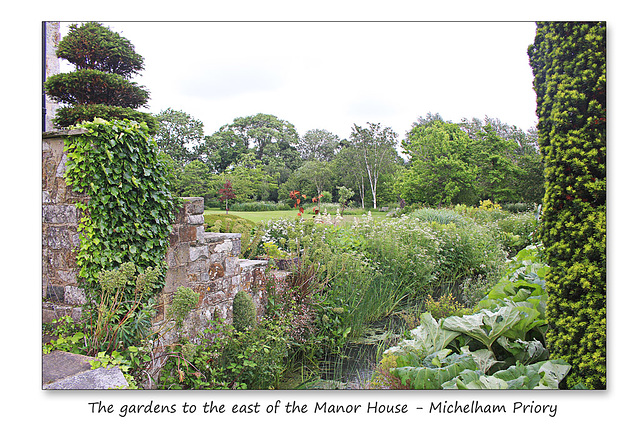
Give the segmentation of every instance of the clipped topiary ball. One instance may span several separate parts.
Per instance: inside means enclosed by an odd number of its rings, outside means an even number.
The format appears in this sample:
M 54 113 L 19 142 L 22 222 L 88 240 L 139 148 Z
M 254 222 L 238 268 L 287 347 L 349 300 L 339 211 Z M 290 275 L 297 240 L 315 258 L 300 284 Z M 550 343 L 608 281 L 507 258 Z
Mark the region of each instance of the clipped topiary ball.
M 233 305 L 233 327 L 239 332 L 243 332 L 255 327 L 257 322 L 256 318 L 257 314 L 256 307 L 251 296 L 245 291 L 239 291 L 234 298 Z

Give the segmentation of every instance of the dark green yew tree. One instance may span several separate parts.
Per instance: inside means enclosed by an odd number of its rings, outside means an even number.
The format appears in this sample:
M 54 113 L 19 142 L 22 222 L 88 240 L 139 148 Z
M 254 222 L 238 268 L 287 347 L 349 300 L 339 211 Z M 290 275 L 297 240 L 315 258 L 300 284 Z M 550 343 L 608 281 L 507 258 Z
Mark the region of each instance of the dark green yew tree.
M 70 26 L 70 31 L 61 41 L 56 52 L 59 58 L 66 59 L 76 67 L 76 71 L 52 75 L 45 83 L 45 90 L 51 99 L 64 105 L 59 109 L 53 122 L 60 127 L 67 127 L 85 121 L 92 121 L 97 117 L 107 120 L 118 119 L 127 119 L 146 123 L 151 134 L 155 133 L 156 120 L 149 114 L 134 110 L 143 106 L 148 102 L 149 94 L 145 88 L 129 81 L 130 77 L 143 69 L 143 58 L 135 52 L 130 41 L 99 23 L 88 22 L 78 26 L 74 24 Z
M 601 389 L 606 387 L 606 103 L 606 24 L 601 22 L 580 23 L 572 22 L 545 22 L 537 24 L 535 43 L 528 48 L 537 99 L 539 142 L 545 164 L 545 193 L 542 237 L 550 270 L 547 279 L 549 298 L 547 313 L 549 324 L 547 340 L 553 358 L 562 358 L 572 365 L 567 381 L 568 388 L 581 383 L 589 388 Z

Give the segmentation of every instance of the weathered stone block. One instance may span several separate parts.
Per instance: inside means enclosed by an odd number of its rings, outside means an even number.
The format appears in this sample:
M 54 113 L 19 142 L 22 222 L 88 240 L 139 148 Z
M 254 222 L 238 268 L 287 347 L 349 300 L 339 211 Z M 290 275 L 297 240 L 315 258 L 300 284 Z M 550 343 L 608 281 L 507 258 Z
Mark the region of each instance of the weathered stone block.
M 66 304 L 77 305 L 82 305 L 86 303 L 86 296 L 84 290 L 79 288 L 76 286 L 67 285 L 69 286 L 65 286 L 64 300 Z
M 209 266 L 209 262 L 207 258 L 200 258 L 200 259 L 190 262 L 187 266 L 187 272 L 188 274 L 192 274 L 196 273 L 198 274 L 206 271 L 208 275 Z
M 232 246 L 231 255 L 238 256 L 241 252 L 241 240 L 239 239 L 236 239 L 232 240 Z
M 185 209 L 187 214 L 200 214 L 204 213 L 204 198 L 200 197 L 185 197 Z
M 55 174 L 56 177 L 63 177 L 66 170 L 67 154 L 63 153 L 60 161 L 57 167 Z
M 209 252 L 208 248 L 205 244 L 201 246 L 193 246 L 189 248 L 190 257 L 190 261 L 192 262 L 200 259 L 204 259 L 208 258 Z
M 59 278 L 61 283 L 66 284 L 75 284 L 77 283 L 77 279 L 76 277 L 77 273 L 75 271 L 65 270 L 58 270 L 57 273 L 58 278 Z
M 187 242 L 183 243 L 179 243 L 176 247 L 175 250 L 178 264 L 183 265 L 187 264 L 190 260 L 190 244 Z
M 204 226 L 198 226 L 196 229 L 196 239 L 197 243 L 202 244 L 206 243 L 205 242 L 204 233 L 205 235 Z
M 225 267 L 226 275 L 235 275 L 239 274 L 240 270 L 238 263 L 238 257 L 232 256 L 230 256 L 226 258 L 225 263 Z
M 229 239 L 219 243 L 215 245 L 210 245 L 213 246 L 213 252 L 218 253 L 228 253 L 232 251 L 233 247 L 232 243 Z
M 76 245 L 76 240 L 73 238 L 72 233 L 67 226 L 48 226 L 46 233 L 46 242 L 47 246 L 51 249 L 73 249 Z M 77 241 L 79 244 L 79 239 Z
M 212 262 L 209 271 L 209 275 L 212 279 L 224 277 L 225 273 L 225 269 L 222 264 L 218 262 L 214 262 L 213 264 Z
M 77 208 L 72 205 L 43 205 L 43 222 L 51 224 L 61 224 L 68 223 L 77 224 L 77 218 L 76 214 Z
M 47 288 L 46 296 L 46 300 L 47 299 L 58 302 L 64 302 L 65 295 L 65 291 L 64 286 L 55 285 L 53 284 L 49 284 Z
M 197 240 L 197 226 L 188 225 L 184 225 L 179 229 L 180 242 L 196 242 Z
M 185 266 L 178 266 L 180 267 L 172 268 L 168 269 L 165 278 L 165 286 L 163 292 L 167 294 L 171 294 L 175 292 L 179 286 L 184 286 L 187 281 L 187 275 Z
M 176 224 L 173 226 L 168 238 L 169 242 L 169 246 L 173 247 L 174 246 L 178 244 L 180 240 L 179 232 L 180 226 Z
M 204 223 L 204 215 L 200 214 L 192 214 L 194 215 L 189 215 L 187 219 L 187 223 L 193 225 L 203 225 Z
M 167 250 L 165 257 L 165 259 L 167 263 L 168 268 L 173 268 L 178 266 L 179 265 L 176 256 L 174 247 L 170 246 Z

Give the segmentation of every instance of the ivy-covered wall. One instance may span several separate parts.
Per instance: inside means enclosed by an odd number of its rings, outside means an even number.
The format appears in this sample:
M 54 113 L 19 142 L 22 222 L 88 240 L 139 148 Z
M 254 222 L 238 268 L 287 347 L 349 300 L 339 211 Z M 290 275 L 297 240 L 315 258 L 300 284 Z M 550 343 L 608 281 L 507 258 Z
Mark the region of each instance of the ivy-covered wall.
M 606 387 L 606 25 L 602 22 L 543 22 L 537 24 L 537 31 L 534 44 L 529 48 L 530 63 L 533 71 L 537 103 L 539 141 L 545 164 L 545 193 L 542 237 L 550 270 L 547 279 L 549 298 L 547 313 L 549 324 L 547 339 L 553 358 L 562 358 L 572 365 L 567 381 L 568 388 L 581 383 L 589 388 L 601 389 Z
M 178 288 L 182 286 L 195 290 L 200 296 L 198 304 L 184 322 L 184 329 L 189 333 L 195 333 L 216 315 L 231 321 L 233 298 L 238 291 L 245 290 L 250 292 L 259 308 L 263 307 L 266 261 L 239 260 L 241 235 L 232 233 L 204 233 L 204 200 L 200 198 L 184 198 L 178 206 L 171 204 L 171 213 L 160 209 L 154 216 L 173 219 L 167 224 L 166 231 L 157 243 L 159 258 L 147 253 L 144 259 L 156 260 L 164 272 L 163 282 L 158 285 L 155 297 L 157 313 L 155 324 L 168 320 L 167 310 Z M 79 285 L 88 279 L 80 274 L 81 268 L 78 257 L 85 249 L 100 244 L 100 248 L 87 253 L 105 257 L 109 243 L 100 241 L 105 235 L 100 235 L 97 243 L 92 240 L 97 234 L 82 234 L 82 218 L 86 218 L 89 207 L 96 206 L 86 192 L 74 191 L 65 177 L 70 164 L 69 151 L 73 145 L 67 141 L 74 138 L 86 139 L 90 135 L 87 129 L 77 129 L 43 133 L 42 158 L 42 271 L 43 321 L 47 322 L 61 316 L 68 315 L 80 321 L 82 306 L 87 300 L 85 290 Z M 114 208 L 120 204 L 114 200 L 114 205 L 105 210 L 104 221 L 122 221 L 110 229 L 111 234 L 119 230 L 116 241 L 126 234 L 126 230 L 137 230 L 145 224 L 140 215 L 118 215 Z M 125 254 L 131 254 L 130 245 L 146 245 L 145 239 L 122 238 L 121 244 Z M 105 259 L 105 269 L 117 267 L 118 262 Z M 146 188 L 144 180 L 145 170 L 141 167 L 140 188 Z M 123 158 L 122 164 L 129 171 L 133 162 Z M 111 195 L 109 185 L 105 184 L 98 189 Z M 100 222 L 93 222 L 89 230 L 100 229 Z M 116 180 L 114 176 L 108 178 L 115 184 L 128 180 Z M 127 197 L 137 197 L 130 186 Z M 176 336 L 167 336 L 164 343 L 171 342 Z M 100 162 L 93 163 L 102 170 Z M 113 161 L 109 168 L 117 167 Z M 89 273 L 96 267 L 88 267 Z M 103 199 L 109 203 L 111 197 Z M 93 143 L 87 143 L 89 149 Z

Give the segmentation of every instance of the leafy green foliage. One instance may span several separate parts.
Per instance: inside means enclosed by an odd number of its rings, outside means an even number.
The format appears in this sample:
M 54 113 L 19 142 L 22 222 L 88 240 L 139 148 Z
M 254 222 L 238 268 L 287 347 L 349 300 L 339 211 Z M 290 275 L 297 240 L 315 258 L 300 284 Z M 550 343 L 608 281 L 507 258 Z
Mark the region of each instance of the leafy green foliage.
M 450 293 L 441 296 L 437 301 L 431 295 L 427 295 L 424 307 L 424 311 L 430 313 L 433 318 L 437 320 L 451 316 L 461 316 L 466 314 L 470 314 L 471 310 L 460 303 Z
M 549 322 L 548 343 L 553 355 L 567 360 L 574 368 L 566 383 L 571 386 L 581 381 L 589 388 L 602 389 L 606 384 L 606 111 L 606 23 L 538 22 L 535 43 L 529 47 L 529 57 L 534 76 L 534 86 L 537 96 L 537 109 L 540 144 L 545 164 L 545 190 L 543 223 L 541 235 L 550 268 L 547 278 L 549 297 L 547 311 Z
M 43 324 L 43 332 L 52 336 L 54 338 L 43 345 L 43 354 L 47 354 L 53 351 L 57 350 L 79 354 L 82 354 L 82 349 L 84 346 L 84 333 L 79 326 L 74 323 L 73 319 L 69 316 L 63 316 L 47 324 Z
M 159 389 L 267 389 L 277 387 L 285 368 L 285 359 L 288 353 L 287 339 L 282 324 L 271 321 L 264 321 L 255 328 L 240 333 L 230 325 L 215 320 L 203 333 L 198 344 L 184 342 L 176 345 L 168 354 L 168 359 L 161 372 L 158 385 Z
M 126 262 L 132 262 L 141 274 L 148 267 L 161 269 L 161 273 L 150 287 L 150 294 L 162 288 L 165 265 L 164 259 L 177 202 L 169 192 L 163 165 L 158 159 L 155 143 L 150 139 L 145 125 L 126 120 L 110 122 L 98 119 L 82 126 L 89 132 L 68 138 L 64 143 L 68 158 L 65 179 L 72 189 L 87 196 L 85 203 L 77 203 L 84 214 L 79 224 L 80 244 L 77 254 L 78 275 L 90 293 L 97 290 L 100 271 L 113 269 Z
M 460 223 L 463 221 L 463 217 L 455 211 L 444 209 L 423 208 L 412 212 L 410 216 L 417 218 L 427 223 L 436 222 L 442 224 L 456 223 Z
M 93 121 L 96 117 L 107 118 L 111 120 L 128 120 L 146 124 L 150 135 L 153 135 L 157 129 L 157 122 L 151 114 L 146 113 L 123 107 L 109 105 L 95 104 L 89 104 L 87 105 L 76 105 L 72 107 L 64 106 L 58 108 L 54 121 L 57 126 L 62 128 L 72 126 L 78 123 Z
M 148 301 L 151 296 L 153 287 L 157 285 L 161 275 L 161 267 L 147 267 L 143 272 L 138 272 L 135 265 L 131 262 L 127 262 L 112 270 L 101 270 L 98 274 L 99 291 L 93 293 L 95 297 L 83 314 L 85 316 L 86 350 L 88 354 L 94 355 L 100 351 L 109 351 L 120 350 L 140 343 L 149 333 L 152 318 L 155 312 Z
M 537 338 L 543 337 L 546 324 L 544 305 L 547 297 L 544 287 L 544 277 L 549 268 L 540 262 L 538 248 L 530 247 L 519 253 L 518 257 L 510 263 L 506 274 L 476 307 L 474 313 L 460 316 L 451 316 L 437 320 L 427 311 L 421 317 L 421 324 L 410 332 L 411 336 L 385 352 L 385 356 L 393 358 L 393 363 L 377 371 L 383 379 L 386 371 L 400 380 L 402 385 L 417 389 L 441 389 L 445 388 L 476 389 L 480 388 L 507 389 L 559 388 L 560 383 L 567 374 L 570 366 L 562 360 L 546 360 L 550 354 Z M 384 383 L 395 385 L 387 379 Z
M 495 119 L 486 118 L 484 123 L 477 119 L 465 120 L 459 124 L 443 121 L 439 115 L 429 117 L 414 124 L 402 147 L 409 158 L 409 166 L 398 177 L 396 192 L 409 203 L 424 203 L 431 207 L 459 203 L 474 204 L 483 199 L 517 202 L 522 201 L 540 202 L 543 193 L 542 162 L 537 147 L 537 136 L 530 132 L 526 134 L 517 128 L 508 126 Z
M 184 321 L 189 312 L 197 306 L 200 296 L 197 292 L 189 288 L 180 285 L 176 291 L 172 302 L 168 311 L 169 316 L 175 320 L 177 328 L 181 328 Z
M 179 166 L 183 166 L 189 162 L 198 159 L 203 144 L 204 132 L 204 126 L 201 121 L 182 111 L 179 111 L 169 108 L 154 116 L 158 123 L 158 130 L 155 135 L 155 140 L 160 150 L 170 156 Z
M 410 203 L 421 202 L 432 206 L 473 201 L 464 197 L 472 191 L 478 167 L 469 162 L 471 141 L 467 134 L 456 125 L 439 121 L 426 125 L 415 127 L 410 131 L 407 140 L 403 141 L 403 149 L 409 156 L 411 160 L 410 167 L 402 177 L 398 184 L 400 195 Z

